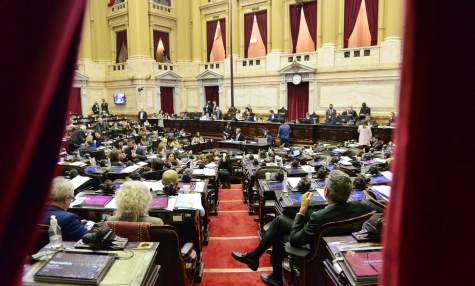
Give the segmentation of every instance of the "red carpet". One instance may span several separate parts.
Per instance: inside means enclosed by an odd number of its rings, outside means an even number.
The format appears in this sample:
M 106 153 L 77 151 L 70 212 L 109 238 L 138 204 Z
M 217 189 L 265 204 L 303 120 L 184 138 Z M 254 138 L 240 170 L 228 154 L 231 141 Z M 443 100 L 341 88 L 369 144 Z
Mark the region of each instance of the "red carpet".
M 259 275 L 264 272 L 270 272 L 270 259 L 269 255 L 264 255 L 261 259 L 259 264 L 260 268 L 257 272 L 252 271 L 243 264 L 238 262 L 231 257 L 231 250 L 244 252 L 253 249 L 258 243 L 258 224 L 252 220 L 256 217 L 248 215 L 247 211 L 247 207 L 243 202 L 242 188 L 240 184 L 232 185 L 230 189 L 220 189 L 219 194 L 220 201 L 218 215 L 210 218 L 209 232 L 210 238 L 208 245 L 203 247 L 203 256 L 205 271 L 201 284 L 199 285 L 208 286 L 240 285 L 247 286 L 264 285 L 260 280 Z

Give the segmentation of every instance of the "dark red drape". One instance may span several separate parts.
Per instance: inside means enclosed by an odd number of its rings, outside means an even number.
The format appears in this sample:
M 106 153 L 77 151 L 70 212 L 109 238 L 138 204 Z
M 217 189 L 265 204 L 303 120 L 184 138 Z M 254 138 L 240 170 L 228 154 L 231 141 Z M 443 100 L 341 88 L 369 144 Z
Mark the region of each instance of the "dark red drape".
M 216 32 L 217 22 L 217 20 L 213 21 L 208 21 L 207 24 L 207 57 L 208 63 L 210 60 L 210 56 L 212 49 L 214 41 L 214 37 Z
M 82 114 L 81 105 L 81 90 L 80 88 L 72 87 L 71 90 L 69 97 L 68 110 L 68 114 Z
M 219 107 L 219 87 L 217 86 L 205 86 L 205 96 L 206 102 L 211 101 L 211 102 L 216 101 L 216 102 Z
M 440 120 L 435 125 L 432 117 L 435 110 L 448 110 L 459 107 L 461 103 L 472 103 L 475 92 L 473 81 L 475 62 L 475 53 L 460 52 L 460 46 L 446 40 L 446 34 L 455 39 L 464 39 L 464 46 L 472 48 L 475 44 L 474 32 L 460 27 L 475 27 L 472 1 L 458 1 L 456 5 L 448 5 L 443 1 L 420 0 L 414 1 L 405 0 L 405 16 L 401 79 L 401 92 L 399 100 L 399 111 L 395 140 L 397 147 L 393 164 L 393 180 L 390 203 L 386 212 L 386 222 L 384 237 L 384 266 L 382 282 L 383 286 L 422 285 L 475 285 L 473 270 L 474 185 L 472 177 L 475 158 L 471 136 L 472 124 L 454 124 L 454 119 Z M 472 122 L 474 109 L 472 104 L 469 112 L 457 112 L 456 122 Z M 443 25 L 440 21 L 443 14 Z
M 48 196 L 49 186 L 56 166 L 68 105 L 69 97 L 81 34 L 82 20 L 86 1 L 63 1 L 45 0 L 43 1 L 2 1 L 3 14 L 0 20 L 0 24 L 3 29 L 3 37 L 8 40 L 8 44 L 0 45 L 0 54 L 9 56 L 2 57 L 2 66 L 5 71 L 0 79 L 4 94 L 14 95 L 8 98 L 9 105 L 21 107 L 21 116 L 18 116 L 18 109 L 6 108 L 0 114 L 1 122 L 11 122 L 14 117 L 14 124 L 4 124 L 2 132 L 9 135 L 9 140 L 2 140 L 0 146 L 3 167 L 0 173 L 1 190 L 0 211 L 0 280 L 2 285 L 19 285 L 26 256 L 36 237 L 35 224 L 41 220 L 45 203 Z M 35 52 L 31 52 L 31 43 L 35 43 Z M 27 70 L 29 75 L 24 77 Z
M 221 34 L 224 48 L 225 52 L 225 57 L 226 55 L 226 27 L 225 20 L 224 18 L 219 20 L 221 30 Z
M 360 9 L 362 0 L 345 0 L 344 15 L 344 48 L 348 48 L 348 42 L 357 20 L 359 9 Z
M 124 43 L 126 48 L 127 46 L 127 31 L 125 30 L 121 31 L 116 32 L 116 63 L 119 63 L 119 58 L 121 49 Z
M 248 51 L 250 43 L 250 39 L 252 34 L 253 21 L 255 13 L 254 15 L 254 13 L 244 14 L 244 46 L 245 58 L 249 57 L 248 56 Z
M 316 16 L 317 2 L 310 2 L 305 4 L 303 7 L 304 14 L 306 19 L 307 27 L 308 25 L 309 32 L 314 43 L 314 47 L 316 47 Z
M 367 13 L 367 17 L 371 36 L 371 45 L 377 45 L 378 27 L 378 4 L 379 0 L 365 0 L 366 9 Z
M 309 86 L 308 82 L 303 82 L 298 85 L 294 85 L 293 83 L 288 83 L 287 86 L 288 100 L 287 104 L 288 114 L 288 120 L 294 120 L 299 118 L 303 118 L 308 111 L 309 91 Z
M 160 39 L 162 39 L 163 44 L 164 46 L 165 52 L 164 54 L 168 57 L 166 58 L 170 60 L 169 40 L 169 34 L 166 32 L 164 32 L 155 30 L 153 31 L 154 51 L 154 57 L 156 61 L 158 61 L 157 57 L 157 53 L 156 53 L 158 45 Z
M 160 95 L 161 105 L 161 109 L 164 113 L 168 113 L 170 115 L 174 113 L 173 100 L 173 87 L 160 87 Z
M 268 11 L 264 10 L 255 13 L 258 26 L 260 34 L 264 44 L 266 51 L 266 55 L 267 53 L 267 12 Z
M 298 38 L 300 23 L 302 6 L 300 5 L 291 5 L 290 8 L 290 22 L 291 28 L 292 48 L 292 52 L 295 53 L 296 51 L 297 42 Z

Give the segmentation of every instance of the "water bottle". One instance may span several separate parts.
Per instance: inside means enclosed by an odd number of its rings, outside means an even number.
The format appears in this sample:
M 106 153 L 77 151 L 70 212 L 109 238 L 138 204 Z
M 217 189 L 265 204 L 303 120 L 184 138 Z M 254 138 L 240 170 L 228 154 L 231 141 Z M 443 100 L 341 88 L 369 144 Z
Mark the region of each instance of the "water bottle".
M 50 225 L 48 230 L 50 246 L 52 249 L 59 250 L 63 248 L 63 244 L 60 225 L 59 227 L 56 217 L 57 216 L 52 215 L 50 219 Z
M 289 192 L 287 190 L 288 187 L 287 186 L 288 181 L 287 183 L 287 173 L 288 172 L 284 171 L 284 175 L 283 186 L 283 192 L 285 193 Z

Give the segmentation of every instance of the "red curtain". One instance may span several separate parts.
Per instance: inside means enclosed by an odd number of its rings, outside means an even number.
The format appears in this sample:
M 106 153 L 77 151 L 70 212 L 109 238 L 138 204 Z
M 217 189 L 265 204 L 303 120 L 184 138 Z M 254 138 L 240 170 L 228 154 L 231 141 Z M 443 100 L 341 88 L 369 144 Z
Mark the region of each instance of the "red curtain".
M 300 23 L 302 6 L 300 5 L 291 5 L 290 8 L 290 22 L 291 28 L 292 48 L 292 53 L 295 53 L 296 51 L 297 42 L 298 38 Z
M 316 47 L 316 16 L 317 2 L 308 2 L 310 3 L 305 3 L 303 7 L 304 13 L 309 31 L 309 32 L 314 43 L 314 47 Z
M 119 63 L 119 58 L 121 49 L 124 44 L 126 48 L 127 46 L 127 31 L 125 30 L 122 31 L 120 31 L 116 32 L 116 63 Z
M 72 87 L 71 90 L 69 98 L 68 109 L 68 114 L 82 114 L 81 105 L 81 89 L 79 88 Z
M 63 1 L 45 0 L 43 1 L 2 1 L 3 14 L 0 20 L 0 25 L 3 29 L 3 37 L 8 40 L 8 44 L 0 45 L 0 54 L 9 56 L 2 57 L 2 66 L 6 71 L 0 79 L 4 94 L 15 95 L 8 98 L 9 106 L 21 106 L 21 117 L 15 108 L 4 109 L 0 115 L 1 122 L 11 122 L 14 117 L 14 124 L 3 124 L 2 134 L 13 135 L 7 140 L 1 140 L 0 147 L 3 166 L 0 176 L 2 198 L 0 202 L 0 280 L 2 285 L 19 285 L 26 255 L 36 238 L 35 226 L 42 218 L 44 204 L 48 196 L 49 187 L 56 165 L 63 132 L 81 33 L 83 13 L 86 1 Z M 35 52 L 31 52 L 31 43 L 35 43 Z M 15 55 L 21 55 L 21 61 Z M 27 70 L 29 75 L 24 77 Z
M 259 30 L 260 33 L 266 50 L 266 55 L 267 53 L 267 12 L 268 11 L 264 10 L 255 13 L 258 26 Z
M 308 111 L 309 91 L 309 86 L 308 82 L 303 82 L 298 85 L 294 85 L 293 83 L 287 83 L 288 101 L 287 105 L 288 113 L 288 120 L 294 120 L 299 118 L 303 118 Z
M 475 27 L 475 18 L 473 14 L 473 1 L 458 1 L 456 5 L 448 5 L 443 1 L 420 0 L 414 1 L 406 0 L 404 4 L 405 16 L 401 79 L 401 91 L 399 102 L 398 124 L 395 134 L 397 147 L 393 164 L 393 180 L 390 203 L 386 212 L 386 222 L 384 237 L 384 265 L 382 281 L 383 286 L 418 285 L 475 285 L 473 273 L 473 262 L 474 190 L 472 172 L 475 161 L 473 142 L 469 139 L 473 129 L 470 124 L 454 124 L 454 120 L 438 120 L 436 125 L 433 121 L 434 110 L 444 110 L 458 108 L 461 103 L 473 102 L 474 88 L 473 81 L 475 58 L 474 52 L 460 52 L 460 46 L 446 40 L 446 34 L 455 39 L 464 39 L 463 46 L 470 47 L 475 45 L 474 32 L 460 27 Z M 455 122 L 473 122 L 473 112 L 458 112 Z
M 207 57 L 208 63 L 210 60 L 210 56 L 212 49 L 214 41 L 214 36 L 216 32 L 217 22 L 217 20 L 213 21 L 211 21 L 207 22 Z
M 170 115 L 174 113 L 173 100 L 173 87 L 160 87 L 161 110 L 165 113 L 167 113 Z
M 249 57 L 248 56 L 248 51 L 250 43 L 250 39 L 252 34 L 252 29 L 254 16 L 255 14 L 254 13 L 244 14 L 244 45 L 245 58 Z
M 168 57 L 166 58 L 170 60 L 169 41 L 169 34 L 166 32 L 164 32 L 155 30 L 153 31 L 154 51 L 154 57 L 156 61 L 158 61 L 157 57 L 157 53 L 156 53 L 159 41 L 161 39 L 164 46 L 165 52 L 164 54 Z
M 205 96 L 206 102 L 211 101 L 211 102 L 216 101 L 216 102 L 219 107 L 219 87 L 217 86 L 205 86 Z
M 344 48 L 348 48 L 348 42 L 357 20 L 359 9 L 360 9 L 362 0 L 345 0 L 344 15 Z M 364 2 L 367 3 L 369 2 Z
M 219 20 L 221 30 L 221 34 L 224 48 L 225 52 L 225 56 L 226 54 L 226 27 L 225 20 L 224 18 Z
M 379 0 L 365 0 L 367 15 L 368 22 L 371 36 L 371 45 L 377 45 L 378 27 L 378 4 Z

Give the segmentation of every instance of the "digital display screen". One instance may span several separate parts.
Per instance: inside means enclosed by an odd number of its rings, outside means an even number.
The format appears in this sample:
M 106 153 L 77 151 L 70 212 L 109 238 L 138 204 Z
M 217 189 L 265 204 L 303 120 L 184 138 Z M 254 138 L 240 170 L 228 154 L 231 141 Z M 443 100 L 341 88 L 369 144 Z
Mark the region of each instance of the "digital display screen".
M 126 103 L 126 99 L 125 94 L 121 93 L 117 93 L 113 95 L 114 99 L 114 103 L 117 105 L 125 105 Z

